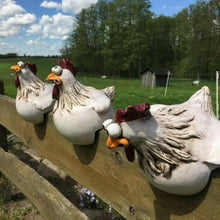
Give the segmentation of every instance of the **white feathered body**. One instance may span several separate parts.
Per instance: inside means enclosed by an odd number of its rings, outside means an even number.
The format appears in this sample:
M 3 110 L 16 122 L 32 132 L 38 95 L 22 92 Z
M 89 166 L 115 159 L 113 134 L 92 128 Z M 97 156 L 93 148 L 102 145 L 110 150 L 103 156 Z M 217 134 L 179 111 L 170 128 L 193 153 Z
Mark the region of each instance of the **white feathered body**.
M 25 120 L 31 123 L 36 124 L 42 123 L 44 119 L 44 114 L 48 112 L 52 111 L 55 100 L 52 99 L 52 95 L 53 85 L 44 83 L 33 74 L 27 78 L 23 77 L 24 76 L 19 76 L 20 86 L 17 90 L 16 103 L 15 101 L 16 107 L 16 109 L 19 115 Z
M 57 129 L 66 139 L 75 144 L 83 145 L 87 145 L 92 144 L 95 140 L 95 133 L 102 129 L 102 125 L 104 120 L 114 117 L 114 111 L 112 101 L 114 94 L 114 87 L 109 87 L 103 90 L 98 90 L 92 87 L 85 86 L 79 83 L 80 82 L 75 82 L 74 85 L 69 86 L 60 88 L 60 96 L 56 103 L 54 107 L 53 116 L 54 122 Z
M 220 121 L 215 117 L 212 109 L 210 93 L 208 87 L 204 87 L 196 93 L 185 103 L 177 105 L 152 105 L 150 111 L 153 116 L 148 119 L 143 118 L 126 122 L 120 124 L 122 131 L 123 137 L 127 139 L 130 143 L 134 145 L 137 152 L 140 165 L 149 181 L 155 186 L 160 189 L 167 192 L 180 195 L 191 195 L 200 192 L 206 185 L 209 179 L 212 170 L 220 166 Z

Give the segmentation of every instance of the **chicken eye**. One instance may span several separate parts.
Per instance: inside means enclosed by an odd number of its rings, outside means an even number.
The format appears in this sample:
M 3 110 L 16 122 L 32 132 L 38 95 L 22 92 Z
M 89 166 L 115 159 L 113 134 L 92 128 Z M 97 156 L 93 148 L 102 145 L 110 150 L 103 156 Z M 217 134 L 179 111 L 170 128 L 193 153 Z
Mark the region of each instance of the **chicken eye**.
M 56 66 L 52 68 L 52 73 L 53 71 L 56 75 L 60 76 L 58 75 L 61 75 L 62 71 L 62 68 L 60 66 Z

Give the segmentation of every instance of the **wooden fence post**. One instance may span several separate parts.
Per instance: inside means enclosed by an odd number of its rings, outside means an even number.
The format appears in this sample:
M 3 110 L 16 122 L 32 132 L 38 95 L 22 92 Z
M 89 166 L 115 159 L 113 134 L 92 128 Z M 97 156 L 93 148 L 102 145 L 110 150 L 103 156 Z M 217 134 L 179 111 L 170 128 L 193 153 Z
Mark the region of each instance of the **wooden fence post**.
M 6 185 L 5 183 L 6 179 L 5 178 L 0 171 L 0 175 L 1 183 L 3 180 L 3 184 L 0 185 L 0 199 L 4 202 L 10 201 L 11 199 L 11 185 L 7 183 Z M 7 129 L 3 126 L 0 123 L 0 149 L 1 147 L 4 151 L 8 151 L 7 134 Z M 4 95 L 4 85 L 2 81 L 0 79 L 0 95 Z
M 6 151 L 8 151 L 7 134 L 7 129 L 0 124 L 0 146 Z M 0 79 L 0 96 L 1 94 L 4 95 L 4 85 L 2 81 Z

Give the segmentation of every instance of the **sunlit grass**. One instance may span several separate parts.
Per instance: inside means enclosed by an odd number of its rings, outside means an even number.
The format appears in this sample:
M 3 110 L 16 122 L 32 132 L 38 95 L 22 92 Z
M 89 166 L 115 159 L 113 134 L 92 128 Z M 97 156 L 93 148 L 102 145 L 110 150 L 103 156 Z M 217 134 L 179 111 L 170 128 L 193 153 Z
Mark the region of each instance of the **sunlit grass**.
M 16 65 L 19 60 L 20 62 L 20 59 L 18 58 L 14 58 L 12 59 L 0 59 L 0 81 L 1 79 L 4 83 L 5 90 L 5 94 L 11 97 L 15 98 L 16 94 L 16 89 L 14 84 L 14 80 L 15 74 L 10 68 L 12 65 Z M 37 76 L 44 81 L 45 81 L 47 76 L 50 72 L 52 67 L 56 65 L 57 65 L 57 58 L 49 58 L 45 59 L 33 58 L 25 58 L 27 59 L 22 59 L 23 62 L 28 62 L 35 63 L 37 67 Z
M 146 102 L 150 104 L 178 104 L 186 101 L 192 95 L 203 86 L 207 86 L 210 88 L 212 97 L 214 111 L 215 109 L 216 96 L 215 91 L 215 82 L 206 81 L 202 81 L 198 86 L 192 86 L 192 81 L 188 80 L 176 80 L 171 78 L 167 92 L 167 96 L 164 96 L 165 87 L 153 88 L 155 89 L 147 88 L 141 88 L 141 79 L 118 78 L 108 77 L 105 79 L 101 79 L 101 77 L 96 76 L 87 76 L 86 74 L 78 73 L 77 78 L 81 83 L 85 85 L 92 86 L 98 89 L 102 89 L 109 86 L 115 86 L 116 92 L 114 102 L 115 109 L 124 108 L 130 105 L 134 105 Z M 15 98 L 16 94 L 16 89 L 14 83 L 14 78 L 15 74 L 10 69 L 11 66 L 16 64 L 20 59 L 0 60 L 0 80 L 4 81 L 6 95 Z M 50 73 L 53 66 L 57 65 L 58 59 L 30 59 L 22 61 L 26 62 L 28 61 L 36 64 L 38 69 L 37 73 L 38 77 L 45 81 L 46 77 Z

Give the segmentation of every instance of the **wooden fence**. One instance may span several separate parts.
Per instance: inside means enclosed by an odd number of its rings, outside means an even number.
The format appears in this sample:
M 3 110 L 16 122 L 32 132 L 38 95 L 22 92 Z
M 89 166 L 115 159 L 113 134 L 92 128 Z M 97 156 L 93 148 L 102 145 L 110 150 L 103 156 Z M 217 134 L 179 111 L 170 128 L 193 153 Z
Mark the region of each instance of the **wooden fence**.
M 185 220 L 197 219 L 200 220 L 216 220 L 220 218 L 220 169 L 213 172 L 208 185 L 202 192 L 193 196 L 176 196 L 161 191 L 150 185 L 144 176 L 139 166 L 137 160 L 133 163 L 128 162 L 124 155 L 123 149 L 118 149 L 110 152 L 105 145 L 107 137 L 106 132 L 101 131 L 96 144 L 89 146 L 75 146 L 63 139 L 54 126 L 51 113 L 49 114 L 44 124 L 40 125 L 33 125 L 26 122 L 18 116 L 15 107 L 15 100 L 4 95 L 0 95 L 0 116 L 1 132 L 0 144 L 5 150 L 4 128 L 21 138 L 29 147 L 35 149 L 39 155 L 49 160 L 78 182 L 85 186 L 106 202 L 111 205 L 123 216 L 127 219 L 160 220 L 176 219 Z M 0 171 L 4 173 L 32 202 L 38 209 L 46 220 L 87 219 L 89 218 L 79 210 L 65 198 L 52 186 L 32 169 L 19 160 L 13 155 L 1 149 L 0 152 Z

